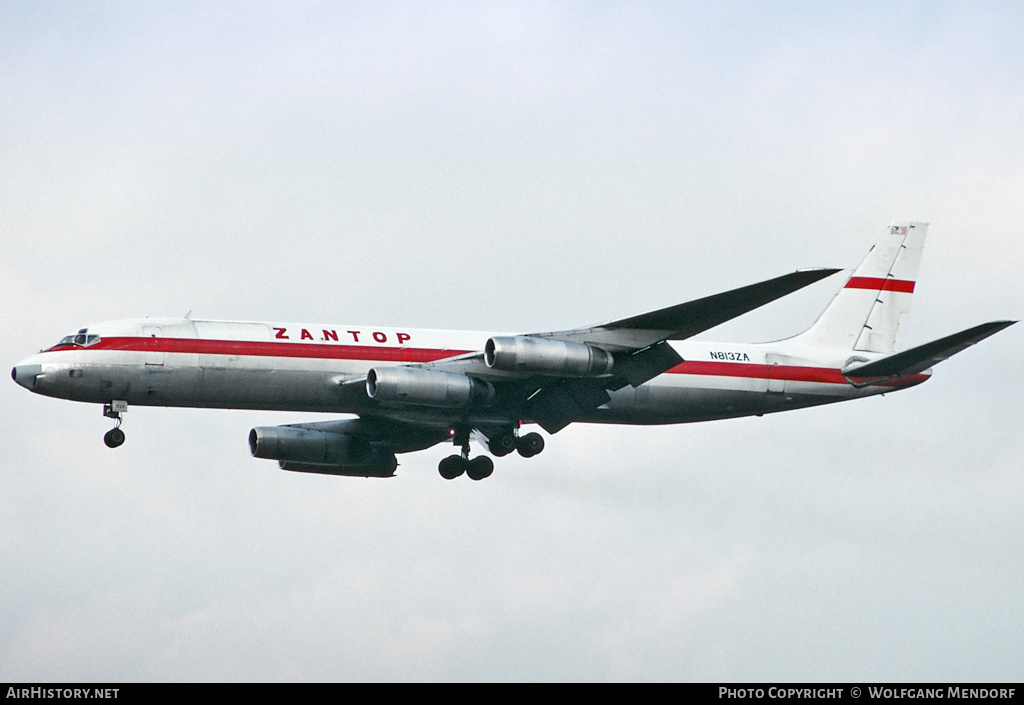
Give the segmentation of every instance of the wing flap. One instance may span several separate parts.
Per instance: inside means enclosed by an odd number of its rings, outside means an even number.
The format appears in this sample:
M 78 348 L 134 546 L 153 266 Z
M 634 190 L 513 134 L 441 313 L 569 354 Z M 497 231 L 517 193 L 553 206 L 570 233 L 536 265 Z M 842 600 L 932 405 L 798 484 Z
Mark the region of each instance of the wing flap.
M 604 386 L 592 380 L 571 380 L 562 383 L 544 387 L 530 399 L 530 414 L 545 431 L 555 433 L 590 411 L 610 401 L 610 396 Z
M 683 362 L 683 358 L 676 352 L 668 342 L 662 341 L 649 347 L 631 354 L 621 356 L 616 358 L 614 370 L 614 375 L 624 378 L 633 388 L 637 387 Z

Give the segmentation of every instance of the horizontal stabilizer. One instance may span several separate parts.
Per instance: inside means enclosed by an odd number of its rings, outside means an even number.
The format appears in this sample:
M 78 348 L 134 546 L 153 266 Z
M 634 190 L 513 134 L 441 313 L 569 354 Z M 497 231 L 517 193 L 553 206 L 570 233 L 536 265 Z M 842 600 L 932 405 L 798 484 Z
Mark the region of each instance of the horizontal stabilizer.
M 862 365 L 842 371 L 845 376 L 863 378 L 889 377 L 919 373 L 1015 323 L 1017 321 L 994 321 L 974 327 L 926 344 Z

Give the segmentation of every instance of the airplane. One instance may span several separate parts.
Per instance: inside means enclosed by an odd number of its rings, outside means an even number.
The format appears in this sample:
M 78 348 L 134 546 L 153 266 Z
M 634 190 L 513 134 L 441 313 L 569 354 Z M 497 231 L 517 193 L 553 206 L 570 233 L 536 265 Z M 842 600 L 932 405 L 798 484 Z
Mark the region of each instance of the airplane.
M 842 270 L 806 269 L 715 295 L 586 328 L 516 335 L 367 326 L 240 322 L 182 319 L 148 319 L 107 322 L 83 328 L 12 368 L 13 381 L 37 394 L 103 405 L 103 414 L 116 422 L 103 441 L 113 449 L 125 442 L 121 423 L 129 405 L 321 412 L 356 415 L 352 418 L 251 429 L 248 440 L 252 456 L 276 461 L 283 470 L 346 476 L 392 477 L 398 467 L 397 454 L 419 451 L 449 440 L 460 451 L 441 460 L 437 470 L 447 480 L 464 475 L 479 481 L 491 475 L 495 464 L 486 454 L 470 458 L 472 437 L 497 458 L 514 452 L 529 458 L 544 450 L 544 436 L 520 430 L 531 423 L 553 435 L 571 423 L 674 424 L 766 414 L 877 395 L 913 387 L 931 377 L 931 367 L 1017 321 L 993 321 L 905 350 L 901 347 L 928 223 L 901 220 L 891 224 L 814 324 L 800 335 L 769 343 L 745 344 L 692 341 L 693 336 Z

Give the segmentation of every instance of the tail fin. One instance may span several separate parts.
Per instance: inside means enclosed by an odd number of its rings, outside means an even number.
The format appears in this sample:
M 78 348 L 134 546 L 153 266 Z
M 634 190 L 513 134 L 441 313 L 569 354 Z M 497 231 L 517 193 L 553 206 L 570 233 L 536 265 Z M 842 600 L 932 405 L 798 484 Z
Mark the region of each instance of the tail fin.
M 900 349 L 928 225 L 921 222 L 899 221 L 892 223 L 812 327 L 800 336 L 801 340 L 816 345 L 879 353 L 892 353 Z

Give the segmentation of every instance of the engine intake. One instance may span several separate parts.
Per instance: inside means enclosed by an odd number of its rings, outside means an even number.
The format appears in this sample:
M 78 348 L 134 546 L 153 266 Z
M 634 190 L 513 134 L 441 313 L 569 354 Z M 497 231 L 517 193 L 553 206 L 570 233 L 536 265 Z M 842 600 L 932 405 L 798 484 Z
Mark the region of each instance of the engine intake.
M 258 427 L 251 430 L 249 436 L 250 451 L 254 457 L 276 460 L 282 463 L 300 463 L 330 466 L 356 466 L 366 461 L 371 454 L 371 445 L 365 438 L 339 433 L 334 433 L 291 426 L 278 426 L 276 427 Z
M 367 394 L 372 399 L 383 402 L 392 402 L 439 407 L 460 407 L 474 405 L 486 405 L 493 401 L 495 393 L 493 386 L 488 382 L 472 378 L 466 375 L 419 368 L 399 367 L 373 368 L 368 372 L 366 384 Z
M 498 370 L 528 372 L 537 374 L 581 377 L 607 374 L 611 372 L 614 362 L 612 355 L 605 350 L 584 344 L 551 339 L 526 336 L 492 337 L 485 343 L 484 360 L 488 367 Z

